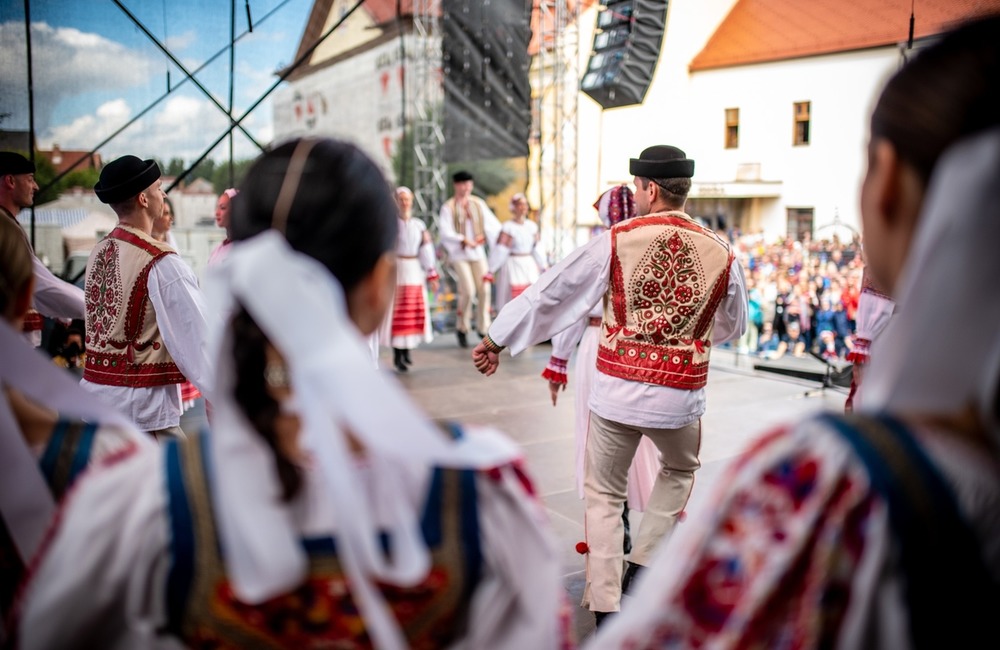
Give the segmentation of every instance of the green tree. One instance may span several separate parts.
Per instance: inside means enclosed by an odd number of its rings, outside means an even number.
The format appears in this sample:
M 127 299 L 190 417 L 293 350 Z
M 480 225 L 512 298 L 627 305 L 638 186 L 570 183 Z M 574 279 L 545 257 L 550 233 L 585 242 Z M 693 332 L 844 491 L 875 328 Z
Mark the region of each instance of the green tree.
M 252 164 L 257 159 L 252 158 L 234 161 L 233 166 L 233 176 L 232 183 L 230 182 L 229 161 L 224 161 L 216 165 L 211 180 L 213 187 L 217 194 L 230 187 L 238 187 Z
M 513 182 L 519 178 L 520 174 L 511 163 L 511 159 L 489 159 L 491 160 L 459 161 L 446 164 L 446 195 L 450 193 L 450 177 L 457 171 L 466 170 L 475 177 L 475 193 L 482 196 L 491 196 L 499 194 Z M 393 167 L 397 180 L 397 184 L 411 186 L 414 181 L 414 139 L 411 125 L 407 125 L 393 157 Z
M 178 157 L 173 157 L 166 166 L 161 165 L 164 174 L 176 178 L 186 169 L 186 165 L 183 159 Z

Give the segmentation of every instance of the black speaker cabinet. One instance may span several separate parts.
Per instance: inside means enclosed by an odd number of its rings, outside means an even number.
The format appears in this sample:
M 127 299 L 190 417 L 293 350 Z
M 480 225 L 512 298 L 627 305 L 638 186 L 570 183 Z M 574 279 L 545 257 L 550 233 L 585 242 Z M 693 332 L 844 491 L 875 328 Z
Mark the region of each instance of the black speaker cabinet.
M 606 109 L 642 103 L 652 79 L 660 52 L 663 34 L 665 30 L 668 0 L 608 0 L 597 16 L 597 27 L 587 70 L 581 82 L 581 90 Z

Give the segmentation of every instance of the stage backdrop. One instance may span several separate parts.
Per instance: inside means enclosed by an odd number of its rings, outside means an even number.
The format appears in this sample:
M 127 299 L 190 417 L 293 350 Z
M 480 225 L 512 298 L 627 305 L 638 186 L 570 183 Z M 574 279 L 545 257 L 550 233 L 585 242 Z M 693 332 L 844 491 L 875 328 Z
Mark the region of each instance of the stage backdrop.
M 443 22 L 442 41 L 445 94 L 444 106 L 445 160 L 449 162 L 521 157 L 528 155 L 528 141 L 531 123 L 528 44 L 531 38 L 530 20 L 532 0 L 442 0 Z

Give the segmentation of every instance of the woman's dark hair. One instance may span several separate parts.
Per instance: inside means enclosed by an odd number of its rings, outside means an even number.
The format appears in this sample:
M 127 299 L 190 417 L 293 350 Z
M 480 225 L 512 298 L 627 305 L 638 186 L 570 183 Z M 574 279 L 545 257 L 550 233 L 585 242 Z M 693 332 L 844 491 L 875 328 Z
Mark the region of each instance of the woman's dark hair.
M 348 293 L 373 270 L 378 259 L 396 245 L 398 210 L 390 187 L 376 165 L 354 145 L 333 140 L 318 140 L 309 151 L 288 212 L 284 233 L 292 248 L 323 263 Z M 234 394 L 236 401 L 252 425 L 272 449 L 285 501 L 290 500 L 298 493 L 302 482 L 299 470 L 279 452 L 274 422 L 279 413 L 279 405 L 267 392 L 264 378 L 266 337 L 247 311 L 241 308 L 231 323 L 236 379 Z M 231 207 L 231 236 L 236 241 L 248 239 L 272 227 L 277 200 L 299 141 L 291 141 L 261 156 L 249 170 Z
M 937 161 L 946 149 L 962 138 L 1000 123 L 1000 15 L 964 23 L 919 53 L 890 79 L 876 105 L 871 122 L 871 136 L 885 138 L 892 143 L 900 157 L 915 167 L 926 185 Z
M 391 189 L 378 168 L 364 153 L 351 144 L 332 140 L 320 140 L 310 150 L 289 211 L 285 235 L 293 248 L 323 263 L 349 293 L 361 279 L 370 273 L 378 259 L 396 245 L 398 210 Z M 245 240 L 272 227 L 277 199 L 292 156 L 299 141 L 290 141 L 261 156 L 249 170 L 231 207 L 231 232 L 233 241 Z

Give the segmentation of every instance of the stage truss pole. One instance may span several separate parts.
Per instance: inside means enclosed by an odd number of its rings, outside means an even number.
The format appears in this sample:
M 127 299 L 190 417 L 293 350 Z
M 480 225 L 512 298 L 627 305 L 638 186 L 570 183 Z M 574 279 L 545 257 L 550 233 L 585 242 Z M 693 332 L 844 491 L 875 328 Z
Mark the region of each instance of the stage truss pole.
M 411 61 L 411 73 L 407 75 L 411 85 L 410 90 L 412 123 L 414 168 L 413 190 L 414 194 L 414 214 L 425 222 L 432 231 L 436 229 L 436 217 L 445 197 L 445 177 L 443 119 L 443 84 L 440 22 L 442 0 L 414 0 L 413 5 L 413 57 Z
M 579 3 L 574 0 L 537 0 L 536 9 L 539 13 L 539 49 L 534 61 L 535 81 L 533 92 L 537 118 L 537 145 L 535 178 L 539 200 L 539 220 L 542 231 L 549 228 L 551 235 L 546 237 L 548 253 L 552 261 L 557 261 L 576 248 L 577 214 L 577 178 L 579 51 Z

